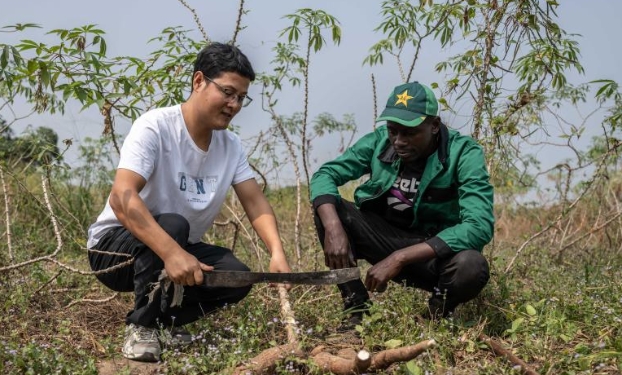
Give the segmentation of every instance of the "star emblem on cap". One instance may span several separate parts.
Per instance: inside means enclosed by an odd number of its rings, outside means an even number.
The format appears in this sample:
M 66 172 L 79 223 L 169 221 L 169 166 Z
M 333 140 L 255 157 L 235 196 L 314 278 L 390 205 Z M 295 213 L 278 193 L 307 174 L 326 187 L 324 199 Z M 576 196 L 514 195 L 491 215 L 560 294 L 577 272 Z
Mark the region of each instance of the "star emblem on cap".
M 403 103 L 405 107 L 408 107 L 408 100 L 412 99 L 413 97 L 408 95 L 408 90 L 403 90 L 405 91 L 400 94 L 396 95 L 397 99 L 395 106 L 399 105 L 401 103 L 402 105 Z

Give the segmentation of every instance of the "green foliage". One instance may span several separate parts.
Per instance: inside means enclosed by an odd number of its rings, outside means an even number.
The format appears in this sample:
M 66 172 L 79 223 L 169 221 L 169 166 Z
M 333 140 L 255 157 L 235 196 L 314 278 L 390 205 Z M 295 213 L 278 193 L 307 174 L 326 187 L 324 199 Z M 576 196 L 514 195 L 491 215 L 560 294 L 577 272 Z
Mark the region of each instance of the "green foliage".
M 159 46 L 145 59 L 134 57 L 108 57 L 104 31 L 91 24 L 76 28 L 51 30 L 48 34 L 57 38 L 56 43 L 46 44 L 28 40 L 22 40 L 14 46 L 0 44 L 0 92 L 6 92 L 5 98 L 10 102 L 19 95 L 32 103 L 37 112 L 63 113 L 65 102 L 76 99 L 85 109 L 94 106 L 100 109 L 105 117 L 109 120 L 113 109 L 123 116 L 133 120 L 146 109 L 156 106 L 165 106 L 182 101 L 189 90 L 191 63 L 204 43 L 198 42 L 188 36 L 188 31 L 177 27 L 165 28 L 160 35 L 149 41 Z M 16 33 L 24 29 L 12 25 Z M 106 133 L 112 130 L 107 128 Z
M 461 51 L 447 59 L 437 58 L 436 72 L 447 76 L 443 83 L 430 82 L 433 88 L 443 90 L 439 101 L 446 112 L 457 108 L 471 108 L 468 124 L 459 123 L 454 126 L 470 128 L 472 134 L 484 147 L 490 163 L 488 167 L 493 178 L 505 192 L 521 194 L 533 186 L 533 158 L 523 152 L 523 141 L 529 143 L 541 133 L 547 134 L 547 125 L 551 121 L 543 116 L 548 104 L 563 97 L 564 104 L 575 104 L 586 97 L 585 91 L 575 90 L 567 81 L 568 73 L 583 73 L 584 69 L 579 59 L 579 47 L 574 35 L 560 28 L 555 11 L 560 5 L 553 1 L 544 3 L 536 0 L 517 1 L 463 1 L 447 2 L 388 0 L 381 4 L 383 20 L 376 29 L 385 36 L 373 45 L 363 63 L 371 66 L 389 63 L 387 56 L 395 60 L 403 81 L 410 81 L 412 73 L 422 54 L 427 51 L 421 47 L 425 42 L 432 43 L 441 48 Z M 594 96 L 599 100 L 615 103 L 606 122 L 611 126 L 604 131 L 610 136 L 620 120 L 616 82 L 600 80 L 592 83 L 603 84 Z M 573 131 L 565 135 L 570 143 L 580 137 L 583 127 L 577 124 Z M 520 182 L 510 186 L 505 181 L 521 177 Z
M 474 12 L 474 8 L 470 8 L 461 2 L 455 2 L 435 4 L 431 1 L 421 1 L 418 5 L 406 0 L 386 0 L 381 3 L 383 20 L 375 31 L 381 31 L 386 37 L 373 45 L 370 49 L 370 54 L 364 59 L 363 64 L 375 65 L 384 63 L 384 55 L 388 54 L 396 58 L 404 82 L 411 80 L 411 75 L 415 65 L 418 60 L 422 45 L 426 39 L 431 38 L 440 42 L 440 47 L 445 47 L 452 43 L 457 24 L 465 34 L 470 31 L 472 24 L 468 21 Z M 402 63 L 404 52 L 408 52 L 409 48 L 414 48 L 414 56 L 407 75 L 403 70 Z
M 58 145 L 58 136 L 54 130 L 48 127 L 28 128 L 25 133 L 18 137 L 14 137 L 12 129 L 8 126 L 4 120 L 0 116 L 0 159 L 9 165 L 17 164 L 38 166 L 47 165 L 63 161 Z
M 619 91 L 619 84 L 612 80 L 597 80 L 590 83 L 597 84 L 602 84 L 596 93 L 596 99 L 603 105 L 610 101 L 613 101 L 614 105 L 609 109 L 607 118 L 605 119 L 605 123 L 615 130 L 619 130 L 622 124 L 622 96 Z
M 448 371 L 474 372 L 489 374 L 514 374 L 510 362 L 491 356 L 490 351 L 477 337 L 482 332 L 496 339 L 542 373 L 579 373 L 597 369 L 616 369 L 622 346 L 617 328 L 622 318 L 622 288 L 618 282 L 622 268 L 614 249 L 603 243 L 592 253 L 577 252 L 565 262 L 559 262 L 539 245 L 531 247 L 514 272 L 507 274 L 500 272 L 517 248 L 506 244 L 491 259 L 492 278 L 481 297 L 460 307 L 452 319 L 433 322 L 418 318 L 426 310 L 428 294 L 422 291 L 393 284 L 383 294 L 374 294 L 372 312 L 358 329 L 365 347 L 373 352 L 401 345 L 409 345 L 432 337 L 438 344 L 433 354 L 395 365 L 387 374 L 406 374 L 436 371 L 440 366 Z M 116 299 L 117 306 L 112 312 L 109 304 L 91 303 L 62 308 L 72 301 L 95 294 L 105 298 L 109 293 L 94 278 L 64 271 L 42 290 L 33 292 L 54 278 L 57 270 L 39 262 L 23 274 L 14 273 L 12 278 L 0 276 L 0 284 L 8 294 L 0 306 L 9 313 L 0 318 L 0 360 L 6 373 L 55 373 L 95 374 L 94 362 L 119 357 L 124 312 L 131 307 L 131 294 Z M 276 291 L 263 285 L 257 285 L 248 298 L 190 326 L 197 340 L 188 349 L 165 348 L 164 357 L 166 371 L 173 374 L 218 374 L 271 347 L 285 343 L 287 338 L 280 315 L 280 308 Z M 342 316 L 340 295 L 334 287 L 299 287 L 292 289 L 290 297 L 302 345 L 307 350 L 331 340 Z M 20 250 L 18 261 L 51 252 L 54 241 L 39 197 L 21 192 L 23 199 L 17 202 L 25 213 L 13 214 L 14 248 Z M 78 226 L 84 228 L 96 212 L 77 209 L 70 210 L 81 224 L 77 224 L 61 209 L 76 191 L 57 190 L 58 201 L 54 205 L 60 215 L 68 250 L 84 248 L 72 242 L 84 237 L 74 231 Z M 291 236 L 296 188 L 270 189 L 267 195 L 277 211 L 283 236 Z M 303 227 L 309 229 L 304 240 L 304 263 L 309 270 L 323 265 L 318 245 L 313 243 L 311 216 L 308 212 L 303 215 Z M 257 257 L 248 239 L 240 239 L 235 250 L 237 256 L 259 270 L 258 261 L 267 266 L 267 256 Z M 278 363 L 275 374 L 291 373 L 292 367 L 301 374 L 322 373 L 307 362 L 291 358 Z M 84 269 L 88 267 L 84 250 L 63 252 L 61 260 Z M 219 227 L 214 230 L 215 242 L 230 247 L 232 227 Z M 95 321 L 108 321 L 113 317 L 113 323 L 96 329 Z M 519 221 L 526 213 L 517 211 L 512 217 Z M 71 340 L 82 340 L 78 351 Z M 105 194 L 94 189 L 81 194 Z M 5 244 L 0 243 L 0 252 L 6 253 Z M 361 262 L 363 276 L 368 266 Z M 37 337 L 35 343 L 22 338 Z M 64 290 L 62 295 L 51 290 Z M 101 344 L 92 347 L 93 340 Z
M 98 374 L 94 359 L 90 359 L 78 361 L 68 357 L 46 344 L 31 342 L 15 348 L 4 346 L 0 346 L 0 371 L 6 373 L 35 375 L 40 374 L 79 375 L 94 375 Z M 87 354 L 83 352 L 75 354 L 83 356 Z
M 298 10 L 293 14 L 289 14 L 283 17 L 292 20 L 291 25 L 281 31 L 280 36 L 287 35 L 288 43 L 297 42 L 303 33 L 301 26 L 308 32 L 308 46 L 316 52 L 320 51 L 326 42 L 325 38 L 322 34 L 322 29 L 329 29 L 331 33 L 331 37 L 334 44 L 339 44 L 341 40 L 341 31 L 338 20 L 334 17 L 322 10 L 316 10 L 308 8 L 303 8 Z
M 343 120 L 340 121 L 334 118 L 334 116 L 328 113 L 321 113 L 314 119 L 313 123 L 312 132 L 307 132 L 306 137 L 309 144 L 312 145 L 314 140 L 325 136 L 328 134 L 341 134 L 341 143 L 338 151 L 342 153 L 349 144 L 344 142 L 347 137 L 351 143 L 356 127 L 353 115 L 349 114 L 344 115 Z M 294 144 L 299 146 L 303 136 L 302 132 L 303 114 L 298 111 L 291 116 L 281 116 L 279 121 L 287 132 L 292 138 Z
M 276 46 L 272 49 L 275 56 L 271 62 L 273 65 L 273 74 L 262 73 L 258 75 L 258 80 L 263 83 L 264 88 L 272 87 L 275 90 L 281 91 L 283 89 L 282 84 L 285 79 L 293 86 L 299 86 L 301 83 L 300 75 L 304 73 L 306 65 L 305 59 L 297 54 L 298 45 L 289 43 L 277 42 Z M 270 106 L 276 106 L 278 100 L 269 102 Z

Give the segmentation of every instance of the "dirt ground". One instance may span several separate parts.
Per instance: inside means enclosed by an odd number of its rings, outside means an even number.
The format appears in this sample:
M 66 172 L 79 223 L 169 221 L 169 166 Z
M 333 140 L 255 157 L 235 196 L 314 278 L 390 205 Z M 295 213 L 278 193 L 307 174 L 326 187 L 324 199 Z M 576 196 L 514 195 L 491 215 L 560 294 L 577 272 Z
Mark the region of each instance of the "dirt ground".
M 163 373 L 163 370 L 160 364 L 156 363 L 147 363 L 134 361 L 123 358 L 118 359 L 102 360 L 97 365 L 99 375 L 116 375 L 122 373 L 122 374 L 137 375 L 155 375 Z

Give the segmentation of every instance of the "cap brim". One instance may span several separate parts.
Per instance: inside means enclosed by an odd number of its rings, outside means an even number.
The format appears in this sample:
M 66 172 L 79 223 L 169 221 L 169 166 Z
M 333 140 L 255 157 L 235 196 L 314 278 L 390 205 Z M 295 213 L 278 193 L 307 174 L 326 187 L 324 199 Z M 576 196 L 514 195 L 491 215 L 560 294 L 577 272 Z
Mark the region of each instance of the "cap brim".
M 382 113 L 380 117 L 377 118 L 376 122 L 385 121 L 391 121 L 409 127 L 415 127 L 419 125 L 426 119 L 427 115 L 425 114 L 415 113 L 410 111 L 397 108 L 386 108 Z

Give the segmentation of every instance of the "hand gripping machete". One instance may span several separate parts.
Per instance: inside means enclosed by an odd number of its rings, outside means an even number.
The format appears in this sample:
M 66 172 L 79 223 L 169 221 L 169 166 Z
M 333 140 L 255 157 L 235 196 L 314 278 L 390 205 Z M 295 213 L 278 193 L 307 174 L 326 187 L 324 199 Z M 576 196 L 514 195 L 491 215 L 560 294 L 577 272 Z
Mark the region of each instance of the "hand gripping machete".
M 204 273 L 204 281 L 203 285 L 210 287 L 241 287 L 263 282 L 272 283 L 282 283 L 297 284 L 318 285 L 337 284 L 360 278 L 360 271 L 358 267 L 347 268 L 324 271 L 310 272 L 288 273 L 250 272 L 245 271 L 217 270 Z

